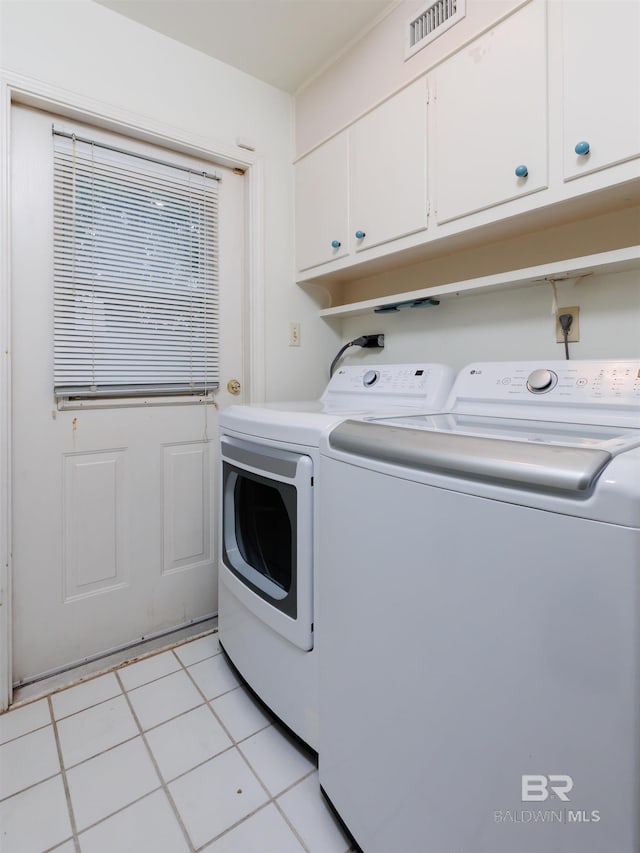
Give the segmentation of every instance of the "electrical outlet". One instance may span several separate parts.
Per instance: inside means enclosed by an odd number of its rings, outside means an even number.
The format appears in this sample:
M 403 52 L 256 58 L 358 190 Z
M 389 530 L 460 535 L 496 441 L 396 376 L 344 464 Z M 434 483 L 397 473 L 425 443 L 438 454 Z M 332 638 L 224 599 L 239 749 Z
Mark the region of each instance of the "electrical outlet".
M 556 312 L 556 339 L 557 343 L 564 343 L 564 335 L 558 319 L 560 315 L 567 314 L 571 314 L 573 319 L 567 338 L 568 342 L 579 342 L 579 306 L 573 306 L 569 307 L 558 308 Z
M 290 322 L 288 329 L 288 345 L 298 347 L 300 346 L 300 322 Z

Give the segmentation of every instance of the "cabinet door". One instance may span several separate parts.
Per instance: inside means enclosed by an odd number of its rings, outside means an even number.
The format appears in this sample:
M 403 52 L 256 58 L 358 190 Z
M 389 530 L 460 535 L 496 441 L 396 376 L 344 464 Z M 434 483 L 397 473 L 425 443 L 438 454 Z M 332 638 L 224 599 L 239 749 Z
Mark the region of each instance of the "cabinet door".
M 564 2 L 563 7 L 563 173 L 566 180 L 630 159 L 640 154 L 640 3 L 627 0 L 592 0 L 592 2 Z M 575 149 L 581 142 L 589 146 L 588 152 L 578 154 Z
M 358 121 L 350 130 L 349 158 L 351 178 L 350 183 L 350 237 L 352 249 L 359 251 L 427 228 L 427 99 L 426 80 L 422 78 L 404 89 Z
M 347 135 L 346 130 L 322 145 L 296 164 L 295 171 L 296 193 L 296 245 L 298 269 L 302 270 L 331 261 L 348 254 L 348 188 Z
M 468 45 L 440 66 L 436 71 L 435 134 L 436 143 L 435 160 L 437 221 L 441 223 L 547 188 L 547 83 L 546 9 L 544 3 L 535 0 Z M 519 177 L 515 170 L 522 166 L 527 174 Z

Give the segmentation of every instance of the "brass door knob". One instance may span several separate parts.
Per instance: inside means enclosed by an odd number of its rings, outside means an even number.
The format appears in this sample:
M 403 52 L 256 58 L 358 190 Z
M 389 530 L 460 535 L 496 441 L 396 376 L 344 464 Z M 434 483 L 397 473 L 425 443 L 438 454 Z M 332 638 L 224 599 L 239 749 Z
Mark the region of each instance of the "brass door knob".
M 241 383 L 236 379 L 230 379 L 227 384 L 227 389 L 230 394 L 237 395 L 241 392 Z

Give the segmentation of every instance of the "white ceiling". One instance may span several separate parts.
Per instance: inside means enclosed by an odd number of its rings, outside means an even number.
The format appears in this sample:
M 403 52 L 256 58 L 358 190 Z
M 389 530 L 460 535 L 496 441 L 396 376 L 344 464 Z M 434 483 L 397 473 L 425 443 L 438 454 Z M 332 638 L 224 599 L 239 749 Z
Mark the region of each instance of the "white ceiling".
M 345 47 L 364 33 L 385 10 L 397 5 L 398 0 L 95 0 L 101 4 L 153 29 L 286 91 L 293 92 L 340 53 Z

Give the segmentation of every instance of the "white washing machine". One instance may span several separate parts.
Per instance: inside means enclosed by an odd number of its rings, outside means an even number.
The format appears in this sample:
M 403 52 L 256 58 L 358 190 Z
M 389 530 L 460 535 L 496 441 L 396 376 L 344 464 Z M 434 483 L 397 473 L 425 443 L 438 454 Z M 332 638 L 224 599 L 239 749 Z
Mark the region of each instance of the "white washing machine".
M 379 366 L 344 366 L 335 373 L 320 401 L 253 406 L 231 406 L 220 417 L 221 462 L 221 504 L 222 510 L 219 563 L 219 633 L 223 649 L 251 688 L 296 735 L 317 751 L 318 735 L 317 661 L 313 632 L 319 620 L 315 588 L 315 549 L 319 532 L 316 527 L 317 498 L 322 486 L 318 476 L 318 446 L 321 433 L 350 415 L 376 414 L 441 410 L 454 378 L 451 369 L 439 364 L 383 365 Z
M 320 719 L 319 769 L 322 788 L 365 853 L 638 853 L 640 849 L 640 362 L 631 361 L 474 364 L 459 373 L 448 401 L 449 415 L 341 423 L 321 440 L 318 589 L 322 620 L 318 628 Z

